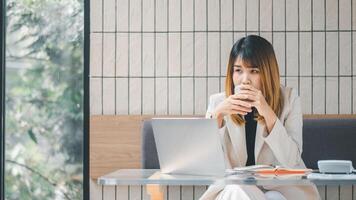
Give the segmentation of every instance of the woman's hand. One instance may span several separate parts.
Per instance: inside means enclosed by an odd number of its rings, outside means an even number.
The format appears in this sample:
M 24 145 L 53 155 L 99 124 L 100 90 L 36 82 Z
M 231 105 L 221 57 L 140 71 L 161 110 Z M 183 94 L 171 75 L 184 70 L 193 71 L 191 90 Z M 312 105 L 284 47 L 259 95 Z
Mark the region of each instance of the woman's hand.
M 246 115 L 247 113 L 252 111 L 252 104 L 246 101 L 242 100 L 244 97 L 244 95 L 237 94 L 235 95 L 231 95 L 222 102 L 217 106 L 214 112 L 214 114 L 218 121 L 219 128 L 221 128 L 223 124 L 223 118 L 225 115 L 236 114 Z
M 250 85 L 245 85 L 243 84 L 239 86 L 240 90 L 239 94 L 243 96 L 244 100 L 249 101 L 251 101 L 252 106 L 256 108 L 259 114 L 264 117 L 266 124 L 269 134 L 273 127 L 277 118 L 276 114 L 274 112 L 270 106 L 268 104 L 265 99 L 261 91 L 257 89 Z
M 239 85 L 240 90 L 239 93 L 242 99 L 246 101 L 251 101 L 251 104 L 256 108 L 260 115 L 264 117 L 270 110 L 272 110 L 268 104 L 267 103 L 261 91 L 257 89 L 250 85 L 240 84 L 242 85 Z

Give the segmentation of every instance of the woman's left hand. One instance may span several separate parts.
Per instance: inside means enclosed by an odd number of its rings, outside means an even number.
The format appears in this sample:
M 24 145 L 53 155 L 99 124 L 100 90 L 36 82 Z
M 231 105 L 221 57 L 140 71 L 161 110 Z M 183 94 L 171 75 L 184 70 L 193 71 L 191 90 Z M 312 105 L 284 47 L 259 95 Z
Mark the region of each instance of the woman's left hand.
M 245 95 L 244 98 L 248 101 L 252 101 L 251 104 L 254 108 L 255 107 L 261 116 L 265 117 L 266 114 L 271 110 L 272 110 L 268 104 L 267 103 L 261 91 L 257 89 L 250 85 L 240 84 L 242 85 L 239 85 L 240 90 L 239 94 L 244 95 Z
M 268 104 L 265 99 L 261 91 L 257 89 L 250 85 L 242 84 L 239 86 L 240 90 L 239 94 L 243 95 L 247 95 L 245 97 L 246 100 L 252 101 L 251 103 L 257 110 L 260 115 L 264 117 L 267 127 L 269 133 L 272 129 L 274 125 L 277 118 L 277 117 L 273 110 Z

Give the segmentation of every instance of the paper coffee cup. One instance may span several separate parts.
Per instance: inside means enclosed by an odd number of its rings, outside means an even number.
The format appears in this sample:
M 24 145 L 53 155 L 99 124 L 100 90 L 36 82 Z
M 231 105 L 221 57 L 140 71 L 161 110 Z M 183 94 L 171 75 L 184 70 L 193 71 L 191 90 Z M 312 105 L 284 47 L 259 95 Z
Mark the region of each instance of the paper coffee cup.
M 240 91 L 241 90 L 239 85 L 235 86 L 234 90 L 234 94 L 238 94 Z

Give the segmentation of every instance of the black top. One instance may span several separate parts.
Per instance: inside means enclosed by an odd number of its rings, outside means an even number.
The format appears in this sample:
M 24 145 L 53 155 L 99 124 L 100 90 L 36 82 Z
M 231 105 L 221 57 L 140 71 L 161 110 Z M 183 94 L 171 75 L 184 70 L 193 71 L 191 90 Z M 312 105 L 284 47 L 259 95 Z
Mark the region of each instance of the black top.
M 254 112 L 249 112 L 245 117 L 246 125 L 245 123 L 246 141 L 247 155 L 247 159 L 246 166 L 255 165 L 255 158 L 254 154 L 255 144 L 256 132 L 257 122 L 258 121 L 254 120 Z

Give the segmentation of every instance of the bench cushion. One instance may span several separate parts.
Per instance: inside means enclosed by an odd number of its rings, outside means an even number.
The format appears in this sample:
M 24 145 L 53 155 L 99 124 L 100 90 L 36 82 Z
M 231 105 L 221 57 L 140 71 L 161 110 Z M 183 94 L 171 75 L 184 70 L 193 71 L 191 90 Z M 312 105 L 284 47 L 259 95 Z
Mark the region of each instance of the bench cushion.
M 329 119 L 304 119 L 303 132 L 303 150 L 302 157 L 305 163 L 308 168 L 317 169 L 317 161 L 326 159 L 351 160 L 356 167 L 356 118 L 351 118 L 347 119 L 343 118 L 331 118 Z
M 145 120 L 143 123 L 141 135 L 142 135 L 142 146 L 141 144 L 142 149 L 141 150 L 142 154 L 141 158 L 142 168 L 145 169 L 159 169 L 160 167 L 158 159 L 157 151 L 152 128 L 151 120 Z

